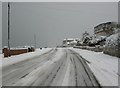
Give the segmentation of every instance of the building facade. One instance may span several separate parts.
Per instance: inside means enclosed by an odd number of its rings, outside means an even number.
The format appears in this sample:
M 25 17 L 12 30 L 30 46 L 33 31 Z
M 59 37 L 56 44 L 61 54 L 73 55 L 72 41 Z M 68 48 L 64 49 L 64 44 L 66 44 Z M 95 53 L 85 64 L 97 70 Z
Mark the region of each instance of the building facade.
M 76 46 L 79 40 L 80 39 L 74 38 L 76 39 L 72 38 L 67 38 L 63 40 L 63 44 L 61 45 L 66 46 Z
M 105 36 L 109 36 L 114 33 L 114 29 L 118 27 L 118 24 L 115 22 L 105 22 L 107 23 L 103 23 L 98 25 L 94 27 L 94 34 L 96 35 Z

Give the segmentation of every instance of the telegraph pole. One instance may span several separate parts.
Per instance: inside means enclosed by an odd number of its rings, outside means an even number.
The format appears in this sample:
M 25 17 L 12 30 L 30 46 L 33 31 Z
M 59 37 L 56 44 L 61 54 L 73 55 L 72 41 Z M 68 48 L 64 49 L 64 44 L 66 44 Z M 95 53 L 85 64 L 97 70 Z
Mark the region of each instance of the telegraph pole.
M 8 43 L 9 55 L 10 57 L 10 2 L 8 2 Z
M 36 50 L 36 35 L 34 35 L 34 44 Z

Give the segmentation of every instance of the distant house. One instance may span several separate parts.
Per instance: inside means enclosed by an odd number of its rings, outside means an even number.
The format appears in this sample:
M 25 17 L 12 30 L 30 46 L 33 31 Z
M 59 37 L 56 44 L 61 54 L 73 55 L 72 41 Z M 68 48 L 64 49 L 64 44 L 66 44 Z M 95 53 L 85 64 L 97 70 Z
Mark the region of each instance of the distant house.
M 67 38 L 63 40 L 63 46 L 73 46 L 77 45 L 77 44 L 79 40 L 80 39 L 74 38 L 76 39 L 72 38 Z
M 117 22 L 105 22 L 107 23 L 102 23 L 94 27 L 94 36 L 93 36 L 91 41 L 90 39 L 89 45 L 92 46 L 99 45 L 103 46 L 105 44 L 106 38 L 118 31 L 118 29 L 120 26 Z
M 114 32 L 114 28 L 118 28 L 116 27 L 118 26 L 116 22 L 105 22 L 107 23 L 103 23 L 98 25 L 94 27 L 94 33 L 97 37 L 97 35 L 102 36 L 109 36 L 113 34 Z

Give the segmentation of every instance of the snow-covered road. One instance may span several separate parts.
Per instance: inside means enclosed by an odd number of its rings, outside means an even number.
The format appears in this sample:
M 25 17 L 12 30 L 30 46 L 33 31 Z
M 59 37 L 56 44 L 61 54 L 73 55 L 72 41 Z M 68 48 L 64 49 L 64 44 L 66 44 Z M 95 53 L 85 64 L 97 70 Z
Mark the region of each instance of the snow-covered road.
M 3 66 L 2 75 L 2 85 L 5 86 L 98 86 L 98 88 L 99 88 L 100 85 L 98 81 L 92 72 L 87 64 L 88 63 L 87 60 L 83 59 L 79 54 L 74 51 L 70 49 L 55 48 L 50 50 L 49 51 L 38 56 L 33 58 L 24 60 L 7 66 Z

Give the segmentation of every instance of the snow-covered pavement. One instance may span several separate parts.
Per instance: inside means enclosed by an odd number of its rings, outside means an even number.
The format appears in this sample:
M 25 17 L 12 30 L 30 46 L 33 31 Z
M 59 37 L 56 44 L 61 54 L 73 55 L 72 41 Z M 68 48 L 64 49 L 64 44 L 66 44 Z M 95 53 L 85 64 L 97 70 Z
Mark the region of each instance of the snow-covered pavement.
M 0 87 L 2 87 L 2 56 L 3 58 L 2 50 L 0 50 Z
M 101 53 L 97 53 L 90 51 L 78 49 L 70 48 L 54 48 L 52 49 L 48 48 L 50 49 L 45 49 L 41 51 L 39 50 L 38 50 L 35 52 L 30 53 L 21 55 L 15 56 L 8 58 L 4 58 L 2 62 L 3 67 L 2 78 L 2 85 L 5 86 L 101 86 L 117 86 L 118 84 L 118 74 L 117 76 L 118 70 L 118 58 L 105 55 Z
M 8 66 L 12 64 L 13 64 L 26 60 L 31 59 L 37 57 L 46 52 L 52 49 L 50 48 L 46 48 L 48 49 L 43 48 L 42 50 L 38 49 L 37 48 L 35 52 L 26 53 L 18 55 L 13 56 L 6 58 L 2 58 L 2 67 Z M 2 55 L 1 54 L 1 56 L 2 56 Z
M 77 49 L 73 49 L 75 48 L 71 49 L 75 51 L 78 53 L 85 59 L 90 62 L 88 63 L 87 63 L 93 72 L 96 77 L 99 81 L 99 83 L 103 86 L 118 86 L 118 59 L 119 58 L 108 55 L 104 54 L 101 52 L 96 52 L 87 50 Z

